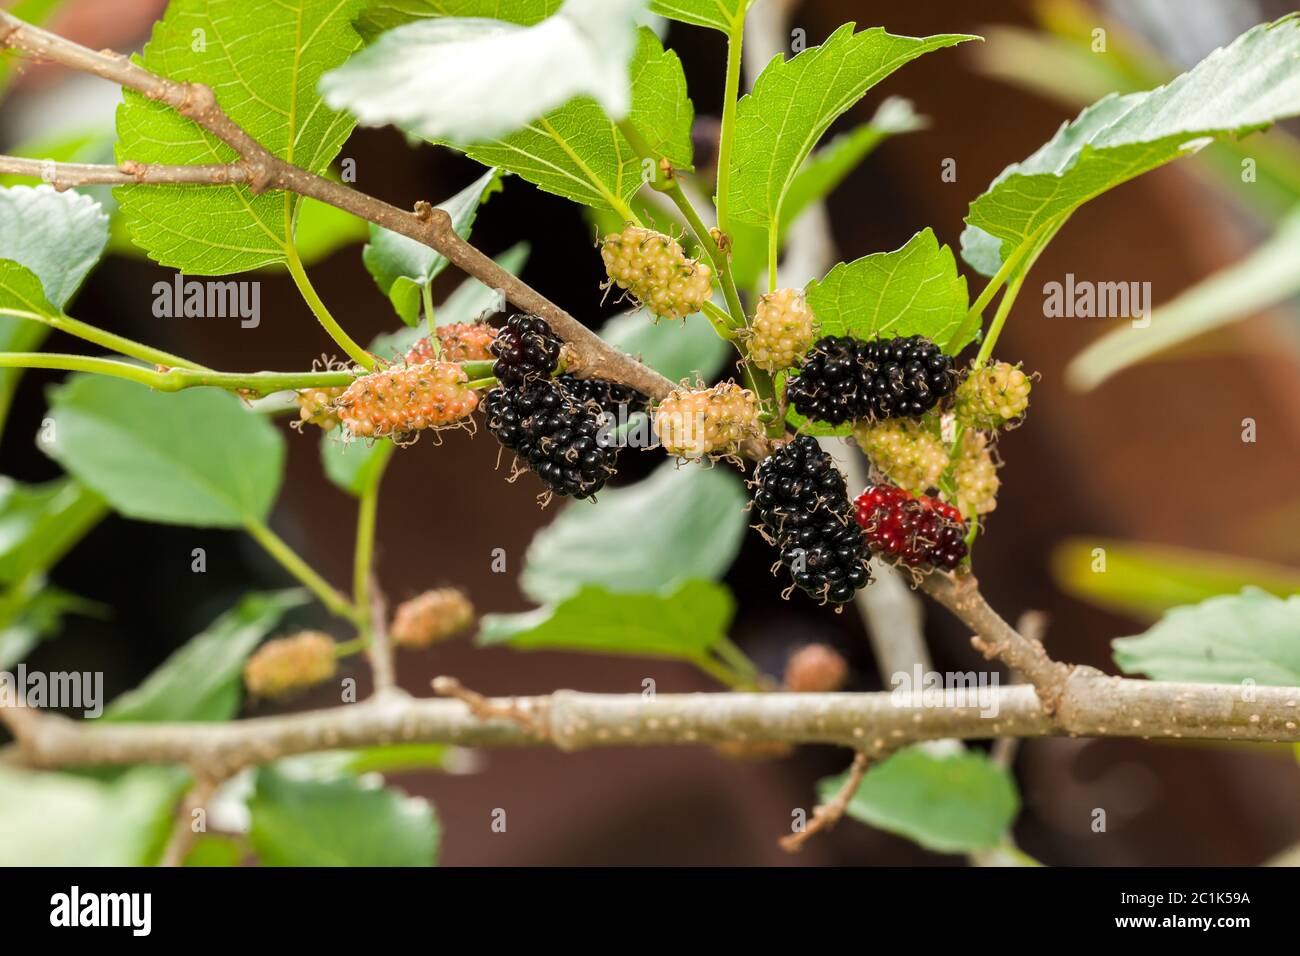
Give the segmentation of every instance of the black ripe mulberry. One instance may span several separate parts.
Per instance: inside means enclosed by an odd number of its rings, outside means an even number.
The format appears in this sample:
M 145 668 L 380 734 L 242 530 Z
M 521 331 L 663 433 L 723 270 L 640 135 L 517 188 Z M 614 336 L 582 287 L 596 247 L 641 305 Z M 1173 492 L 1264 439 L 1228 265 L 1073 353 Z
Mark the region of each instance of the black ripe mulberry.
M 867 545 L 863 531 L 853 520 L 853 507 L 848 498 L 844 477 L 812 436 L 800 436 L 777 450 L 757 467 L 755 501 L 763 532 L 779 548 L 781 564 L 790 571 L 794 584 L 823 603 L 844 604 L 852 599 L 856 591 L 870 582 Z
M 847 421 L 921 417 L 954 391 L 958 382 L 951 357 L 944 355 L 936 344 L 920 336 L 863 341 L 849 337 L 827 336 L 813 344 L 798 375 L 790 379 L 787 392 L 789 401 L 800 414 L 812 420 L 838 425 Z
M 542 318 L 533 315 L 517 314 L 509 319 L 505 327 L 498 332 L 490 347 L 491 352 L 496 358 L 493 369 L 497 382 L 510 386 L 522 386 L 537 379 L 549 378 L 558 364 L 563 343 Z
M 648 397 L 630 386 L 601 379 L 580 379 L 570 374 L 564 374 L 556 377 L 555 381 L 575 400 L 583 404 L 594 402 L 601 410 L 617 417 L 620 407 L 626 406 L 627 414 L 639 411 L 645 411 L 649 403 Z
M 907 566 L 920 570 L 939 569 L 953 572 L 967 554 L 966 526 L 959 511 L 951 505 L 925 495 L 915 496 L 895 485 L 882 484 L 869 487 L 856 499 L 856 520 L 865 531 L 871 550 Z
M 552 380 L 539 380 L 522 389 L 497 387 L 489 391 L 482 402 L 488 428 L 504 447 L 514 452 L 518 461 L 534 472 L 550 491 L 560 495 L 582 499 L 594 496 L 615 471 L 617 448 L 604 446 L 599 442 L 600 413 L 590 405 L 577 401 Z

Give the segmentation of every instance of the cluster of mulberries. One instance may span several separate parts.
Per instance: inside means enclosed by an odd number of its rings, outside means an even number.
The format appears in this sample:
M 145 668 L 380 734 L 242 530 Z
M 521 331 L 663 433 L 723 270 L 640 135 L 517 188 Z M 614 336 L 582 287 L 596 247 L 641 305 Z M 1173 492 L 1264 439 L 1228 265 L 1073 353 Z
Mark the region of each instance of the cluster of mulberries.
M 848 498 L 844 477 L 812 436 L 800 436 L 780 448 L 759 465 L 754 476 L 757 487 L 754 499 L 764 535 L 778 546 L 781 564 L 790 572 L 794 584 L 825 603 L 843 604 L 851 600 L 855 592 L 870 582 L 868 548 L 863 531 L 854 521 L 853 507 Z
M 654 427 L 661 445 L 669 454 L 688 459 L 734 454 L 742 442 L 761 433 L 762 428 L 758 401 L 753 392 L 729 381 L 709 388 L 674 390 L 657 405 L 654 415 Z
M 816 337 L 815 318 L 806 300 L 803 290 L 786 288 L 762 296 L 747 335 L 746 349 L 749 361 L 772 374 L 795 366 L 812 345 Z
M 940 569 L 954 571 L 968 552 L 965 540 L 966 528 L 960 511 L 948 504 L 926 496 L 915 496 L 895 485 L 882 484 L 869 487 L 855 500 L 857 522 L 866 533 L 866 541 L 873 552 L 917 570 Z
M 397 645 L 412 648 L 424 648 L 453 636 L 469 628 L 474 620 L 474 609 L 468 598 L 459 590 L 452 588 L 442 588 L 425 592 L 400 604 L 396 609 L 389 630 L 390 636 Z
M 449 426 L 467 419 L 478 405 L 478 395 L 467 387 L 468 377 L 459 365 L 446 362 L 430 362 L 417 365 L 385 369 L 359 377 L 334 401 L 334 410 L 339 420 L 353 436 L 364 438 L 392 437 L 398 439 L 426 429 Z
M 973 370 L 956 389 L 953 408 L 958 420 L 973 428 L 992 430 L 1020 420 L 1027 411 L 1032 381 L 1019 367 L 1003 362 Z
M 450 324 L 436 328 L 438 346 L 435 350 L 432 338 L 427 336 L 419 340 L 405 355 L 405 362 L 409 365 L 421 364 L 433 361 L 455 362 L 492 360 L 493 355 L 490 350 L 497 334 L 496 330 L 484 322 Z
M 668 319 L 679 319 L 699 311 L 712 295 L 712 270 L 707 264 L 688 258 L 679 243 L 668 236 L 638 226 L 628 225 L 622 232 L 607 235 L 602 243 L 601 254 L 610 280 L 629 294 L 656 317 Z
M 944 355 L 938 346 L 921 336 L 864 341 L 849 337 L 827 336 L 818 340 L 806 355 L 801 371 L 789 380 L 787 397 L 798 413 L 812 420 L 834 424 L 862 420 L 881 420 L 900 417 L 921 417 L 954 391 L 958 382 L 951 357 Z
M 499 384 L 485 395 L 482 405 L 489 431 L 555 494 L 583 499 L 593 497 L 616 471 L 617 449 L 600 443 L 601 416 L 607 409 L 601 400 L 627 397 L 616 385 L 596 380 L 577 380 L 569 376 L 551 379 L 563 344 L 540 317 L 516 314 L 493 342 L 494 372 Z
M 246 688 L 254 697 L 277 698 L 320 683 L 332 677 L 337 669 L 336 644 L 330 636 L 318 631 L 304 631 L 287 637 L 274 639 L 263 644 L 246 662 L 243 675 Z
M 949 463 L 949 454 L 933 423 L 925 420 L 894 419 L 877 422 L 860 422 L 854 427 L 853 434 L 857 443 L 876 469 L 895 484 L 914 492 L 924 492 L 939 485 L 941 478 Z

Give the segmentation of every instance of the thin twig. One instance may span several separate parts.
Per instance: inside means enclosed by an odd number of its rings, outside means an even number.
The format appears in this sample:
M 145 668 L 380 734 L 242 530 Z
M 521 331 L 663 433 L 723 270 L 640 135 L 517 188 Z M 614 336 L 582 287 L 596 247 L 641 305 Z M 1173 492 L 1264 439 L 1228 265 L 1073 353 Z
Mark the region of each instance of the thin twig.
M 855 756 L 844 782 L 830 801 L 815 807 L 812 816 L 803 830 L 782 837 L 778 844 L 790 854 L 799 851 L 807 841 L 817 834 L 832 829 L 844 815 L 854 795 L 860 786 L 873 759 L 880 760 L 879 756 L 874 757 L 859 751 Z

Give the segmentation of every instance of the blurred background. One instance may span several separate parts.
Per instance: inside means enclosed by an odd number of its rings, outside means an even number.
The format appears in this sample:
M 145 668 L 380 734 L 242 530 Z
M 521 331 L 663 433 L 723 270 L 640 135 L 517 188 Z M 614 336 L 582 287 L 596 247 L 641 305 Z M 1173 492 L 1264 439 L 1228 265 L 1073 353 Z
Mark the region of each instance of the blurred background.
M 976 569 L 988 599 L 1008 620 L 1031 608 L 1047 613 L 1046 642 L 1054 656 L 1111 670 L 1109 639 L 1142 631 L 1163 608 L 1266 579 L 1276 591 L 1300 590 L 1300 246 L 1292 259 L 1293 283 L 1243 314 L 1200 316 L 1207 331 L 1130 365 L 1110 352 L 1065 374 L 1086 347 L 1127 322 L 1043 318 L 1039 289 L 1050 280 L 1149 281 L 1158 307 L 1267 244 L 1300 196 L 1292 143 L 1280 129 L 1266 135 L 1274 180 L 1243 185 L 1237 170 L 1257 141 L 1213 148 L 1118 189 L 1080 210 L 1038 263 L 998 346 L 998 356 L 1040 373 L 1027 423 L 1000 441 L 1002 493 L 976 550 Z M 920 59 L 877 87 L 842 123 L 862 123 L 887 96 L 907 97 L 928 126 L 890 139 L 844 182 L 830 206 L 831 230 L 844 260 L 898 247 L 925 225 L 955 248 L 968 205 L 1008 163 L 1027 157 L 1083 105 L 1112 90 L 1149 89 L 1251 26 L 1294 8 L 1271 0 L 908 3 L 820 0 L 795 7 L 792 21 L 814 44 L 849 19 L 903 34 L 978 33 L 989 42 Z M 472 772 L 407 774 L 395 783 L 434 802 L 444 825 L 443 864 L 931 864 L 957 861 L 848 820 L 792 858 L 776 847 L 795 807 L 812 807 L 815 782 L 848 763 L 843 751 L 807 747 L 783 761 L 735 761 L 701 747 L 560 754 L 544 749 L 476 752 Z M 1054 865 L 1259 865 L 1300 841 L 1300 771 L 1293 748 L 1057 739 L 1024 742 L 1013 765 L 1025 803 L 1013 834 L 1026 854 Z M 140 680 L 245 591 L 289 583 L 244 535 L 138 523 L 110 515 L 51 574 L 55 584 L 110 607 L 106 618 L 75 616 L 27 658 L 32 669 L 103 669 L 109 698 Z M 420 443 L 399 455 L 388 477 L 379 519 L 379 572 L 393 601 L 445 583 L 465 588 L 481 611 L 527 610 L 514 578 L 531 537 L 557 510 L 539 510 L 531 477 L 507 485 L 495 444 L 484 431 Z M 285 274 L 262 275 L 262 324 L 242 330 L 236 320 L 153 317 L 151 286 L 172 274 L 128 251 L 109 255 L 78 296 L 75 316 L 225 370 L 302 369 L 330 346 Z M 399 658 L 401 685 L 422 694 L 435 674 L 450 674 L 483 694 L 537 694 L 555 689 L 637 693 L 648 676 L 662 693 L 719 689 L 686 664 L 475 647 L 465 640 Z M 595 328 L 619 308 L 603 301 L 593 227 L 576 206 L 513 178 L 479 215 L 474 242 L 493 255 L 526 240 L 533 250 L 522 277 Z M 773 676 L 793 650 L 813 640 L 833 644 L 851 662 L 853 691 L 883 687 L 855 609 L 836 615 L 797 595 L 782 602 L 767 546 L 752 534 L 726 580 L 741 604 L 731 637 Z M 102 150 L 120 92 L 107 83 L 40 65 L 5 75 L 9 88 L 0 110 L 0 148 L 57 140 L 84 131 L 88 151 Z M 272 523 L 278 533 L 336 583 L 350 575 L 354 503 L 322 475 L 315 436 L 289 435 L 288 478 Z M 358 130 L 341 154 L 356 161 L 358 187 L 400 205 L 444 199 L 477 177 L 478 166 L 446 150 L 410 146 L 393 130 Z M 361 262 L 359 241 L 329 253 L 310 270 L 321 295 L 361 342 L 398 324 Z M 67 0 L 51 7 L 50 27 L 94 48 L 139 49 L 163 0 Z M 3 474 L 38 482 L 60 472 L 33 444 L 54 374 L 30 372 L 21 381 L 0 447 Z M 722 35 L 673 24 L 666 41 L 682 56 L 698 114 L 714 113 L 724 83 Z M 938 671 L 983 667 L 956 619 L 927 604 L 926 631 Z M 1094 546 L 1127 564 L 1125 594 L 1100 591 L 1086 564 Z M 659 458 L 626 454 L 621 484 L 646 475 Z M 335 622 L 308 608 L 298 622 L 331 631 Z M 332 690 L 295 700 L 293 708 L 333 704 Z M 1092 807 L 1108 808 L 1108 832 L 1090 830 Z M 207 549 L 208 573 L 191 574 L 191 550 Z M 508 809 L 508 833 L 490 831 L 492 810 Z M 77 352 L 81 343 L 56 334 L 45 348 Z M 510 574 L 491 572 L 492 551 L 507 554 Z M 1241 441 L 1244 418 L 1257 422 L 1258 441 Z M 1091 51 L 1096 27 L 1107 30 L 1107 52 Z M 946 159 L 956 160 L 956 181 L 940 178 Z M 348 670 L 366 683 L 365 666 L 354 659 Z M 269 714 L 273 706 L 249 704 L 246 715 Z

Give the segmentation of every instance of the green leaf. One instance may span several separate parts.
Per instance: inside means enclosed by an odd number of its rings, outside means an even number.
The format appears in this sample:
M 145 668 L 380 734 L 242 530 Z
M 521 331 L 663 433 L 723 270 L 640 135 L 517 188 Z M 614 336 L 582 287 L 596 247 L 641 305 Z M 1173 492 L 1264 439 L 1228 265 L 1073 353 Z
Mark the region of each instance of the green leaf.
M 836 137 L 807 159 L 792 180 L 783 205 L 781 230 L 783 237 L 789 227 L 805 209 L 829 196 L 844 180 L 878 145 L 890 136 L 916 131 L 926 127 L 926 120 L 916 114 L 910 101 L 892 96 L 881 104 L 872 120 Z
M 282 0 L 254 4 L 243 0 L 172 0 L 140 59 L 144 66 L 172 80 L 204 82 L 213 88 L 224 110 L 256 140 L 277 156 L 317 174 L 324 174 L 355 126 L 351 117 L 324 107 L 316 88 L 321 74 L 343 62 L 362 42 L 350 22 L 360 11 L 364 0 Z M 296 200 L 291 192 L 274 190 L 254 196 L 246 185 L 194 187 L 166 185 L 128 185 L 116 191 L 133 240 L 159 263 L 192 275 L 220 275 L 250 270 L 285 261 Z M 201 164 L 232 162 L 238 158 L 233 149 L 166 106 L 128 90 L 117 116 L 117 159 L 148 163 Z
M 13 261 L 0 260 L 0 351 L 15 352 L 35 351 L 50 332 L 49 326 L 37 321 L 5 313 L 15 311 L 50 317 L 58 315 L 59 311 L 46 298 L 39 279 L 29 270 Z M 6 419 L 10 402 L 23 370 L 19 368 L 0 368 L 0 428 Z
M 830 195 L 859 164 L 887 137 L 908 132 L 925 127 L 925 120 L 914 112 L 910 102 L 897 96 L 883 101 L 871 121 L 837 137 L 807 159 L 792 181 L 783 206 L 778 235 L 778 247 L 784 249 L 791 226 L 808 207 Z M 765 228 L 733 220 L 730 225 L 733 276 L 741 289 L 751 289 L 760 278 L 766 279 L 768 254 L 768 234 Z
M 485 164 L 510 170 L 543 190 L 609 213 L 620 222 L 633 221 L 632 199 L 645 181 L 640 158 L 613 121 L 590 98 L 578 98 L 503 139 L 461 147 L 467 156 Z M 682 65 L 674 53 L 666 52 L 651 30 L 642 27 L 630 71 L 632 86 L 631 122 L 649 143 L 663 150 L 674 164 L 689 169 L 693 154 L 690 132 L 694 109 L 687 97 Z
M 540 603 L 551 603 L 569 596 L 585 584 L 623 593 L 664 592 L 691 579 L 717 579 L 725 573 L 738 551 L 747 524 L 745 491 L 736 476 L 724 469 L 680 468 L 665 462 L 648 478 L 629 487 L 604 490 L 597 503 L 575 502 L 567 506 L 557 519 L 535 536 L 527 552 L 521 578 L 522 591 Z M 639 546 L 628 548 L 629 535 L 635 535 Z
M 105 711 L 101 720 L 123 722 L 193 721 L 220 721 L 234 718 L 242 698 L 242 669 L 245 661 L 262 640 L 276 629 L 286 613 L 306 603 L 307 595 L 300 589 L 250 594 L 175 652 L 138 687 L 118 697 Z
M 761 73 L 752 92 L 741 99 L 737 107 L 736 144 L 731 163 L 730 211 L 735 220 L 763 226 L 770 231 L 779 228 L 788 192 L 805 160 L 834 121 L 856 103 L 875 84 L 906 63 L 926 53 L 975 38 L 963 35 L 944 35 L 922 38 L 892 36 L 879 27 L 855 33 L 851 22 L 836 30 L 825 43 L 785 60 L 778 56 Z
M 355 779 L 344 778 L 322 781 L 295 779 L 266 766 L 256 771 L 254 792 L 248 803 L 251 815 L 250 841 L 264 866 L 432 866 L 436 861 L 440 832 L 432 806 L 423 799 L 407 797 L 391 789 L 371 787 Z
M 0 766 L 0 866 L 144 866 L 156 864 L 171 827 L 174 808 L 187 786 L 187 774 L 170 768 L 132 767 L 108 783 L 68 773 L 36 772 Z
M 320 80 L 320 91 L 331 108 L 349 110 L 366 126 L 394 125 L 417 137 L 475 142 L 507 135 L 578 96 L 591 96 L 613 118 L 624 119 L 632 105 L 627 70 L 637 45 L 635 15 L 645 0 L 567 0 L 555 15 L 531 27 L 483 18 L 422 19 L 392 29 Z
M 1300 270 L 1295 266 L 1300 259 L 1300 209 L 1296 209 L 1280 224 L 1276 234 L 1241 261 L 1218 272 L 1151 312 L 1149 326 L 1127 326 L 1107 333 L 1082 351 L 1067 368 L 1067 379 L 1076 390 L 1089 391 L 1121 371 L 1194 338 L 1249 317 L 1300 294 Z
M 708 380 L 715 376 L 732 355 L 730 345 L 720 338 L 703 315 L 697 314 L 677 322 L 650 323 L 640 310 L 615 315 L 601 327 L 599 334 L 607 342 L 622 351 L 635 357 L 674 382 L 697 377 Z
M 533 122 L 503 139 L 464 147 L 465 154 L 480 163 L 507 169 L 547 192 L 596 208 L 611 210 L 627 220 L 632 219 L 628 203 L 642 184 L 641 166 L 635 152 L 614 124 L 592 99 L 579 98 Z
M 963 328 L 969 305 L 965 278 L 958 274 L 954 255 L 947 246 L 940 246 L 932 231 L 927 227 L 896 251 L 873 254 L 850 263 L 837 265 L 824 279 L 810 283 L 805 291 L 822 335 L 848 335 L 863 339 L 924 334 L 953 355 L 973 339 L 975 330 Z
M 0 584 L 12 584 L 32 574 L 47 571 L 104 515 L 102 498 L 75 480 L 65 477 L 39 485 L 25 485 L 0 475 Z
M 377 470 L 382 467 L 391 451 L 386 446 L 392 442 L 384 438 L 372 442 L 347 440 L 343 429 L 340 427 L 321 437 L 320 448 L 323 470 L 332 483 L 350 495 L 358 498 L 369 487 Z
M 35 187 L 16 186 L 0 189 L 0 259 L 11 260 L 27 268 L 39 278 L 46 298 L 58 311 L 64 308 L 98 261 L 108 241 L 108 217 L 93 199 L 72 191 L 59 193 L 47 184 Z M 0 307 L 10 306 L 9 297 L 0 289 Z
M 940 853 L 960 853 L 991 848 L 1001 843 L 1017 815 L 1020 802 L 1014 781 L 1007 770 L 991 762 L 983 753 L 972 751 L 939 756 L 915 747 L 901 751 L 869 771 L 847 808 L 847 816 L 911 840 L 925 848 Z M 843 776 L 824 780 L 818 785 L 822 801 L 830 799 L 845 781 Z
M 680 22 L 716 29 L 724 33 L 729 33 L 738 28 L 754 0 L 651 0 L 649 11 Z
M 1058 227 L 1083 203 L 1147 171 L 1198 150 L 1216 138 L 1245 135 L 1300 112 L 1300 71 L 1294 67 L 1300 52 L 1300 17 L 1291 15 L 1275 22 L 1256 26 L 1167 85 L 1147 92 L 1108 97 L 1089 107 L 1026 160 L 1008 167 L 971 206 L 962 248 L 968 264 L 988 275 L 1042 231 Z
M 1250 585 L 1280 596 L 1300 593 L 1300 570 L 1212 552 L 1106 539 L 1067 539 L 1055 549 L 1051 561 L 1052 574 L 1060 588 L 1070 595 L 1105 608 L 1142 617 L 1154 617 L 1171 608 L 1195 603 L 1216 595 L 1233 594 Z M 1098 564 L 1098 548 L 1104 555 L 1104 564 Z
M 42 443 L 43 450 L 127 517 L 164 523 L 233 528 L 267 518 L 283 477 L 284 439 L 270 422 L 246 408 L 235 395 L 212 389 L 196 389 L 164 394 L 125 380 L 79 374 L 51 391 L 52 440 Z
M 419 320 L 424 289 L 450 264 L 446 258 L 425 244 L 371 224 L 369 229 L 370 240 L 363 253 L 364 263 L 382 292 L 387 295 L 397 313 L 407 325 L 415 326 Z M 492 167 L 474 182 L 438 207 L 449 214 L 455 232 L 462 238 L 468 238 L 481 203 L 502 187 L 499 171 Z
M 694 107 L 689 97 L 683 68 L 676 53 L 665 49 L 655 32 L 646 26 L 639 29 L 637 49 L 630 66 L 632 93 L 631 111 L 628 118 L 644 138 L 654 154 L 666 158 L 676 169 L 691 169 L 693 165 L 692 131 L 694 120 Z
M 484 615 L 477 642 L 481 645 L 507 644 L 519 650 L 558 650 L 691 660 L 703 658 L 725 635 L 734 614 L 734 602 L 726 588 L 710 581 L 690 580 L 672 590 L 659 593 L 617 593 L 589 584 L 554 606 L 514 615 Z
M 560 7 L 562 0 L 372 0 L 354 25 L 368 44 L 380 34 L 416 20 L 441 16 L 489 18 L 524 25 L 533 25 L 554 14 Z
M 305 197 L 300 199 L 297 209 L 295 229 L 297 251 L 304 265 L 312 265 L 325 259 L 336 251 L 354 244 L 366 241 L 370 235 L 369 224 L 353 214 L 314 199 Z
M 1300 686 L 1300 594 L 1283 599 L 1255 588 L 1245 588 L 1240 594 L 1216 596 L 1195 605 L 1173 608 L 1158 623 L 1141 635 L 1112 640 L 1115 662 L 1126 673 L 1143 673 L 1156 680 L 1231 683 L 1252 680 L 1261 685 Z

